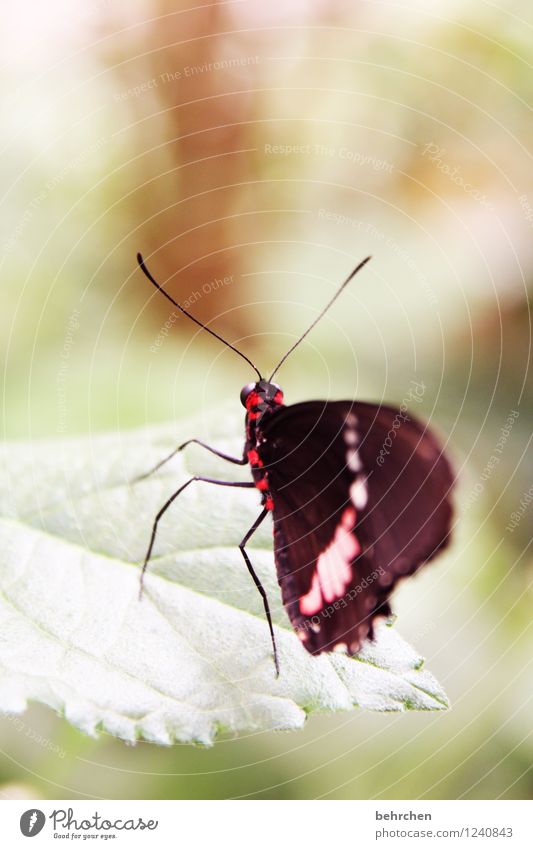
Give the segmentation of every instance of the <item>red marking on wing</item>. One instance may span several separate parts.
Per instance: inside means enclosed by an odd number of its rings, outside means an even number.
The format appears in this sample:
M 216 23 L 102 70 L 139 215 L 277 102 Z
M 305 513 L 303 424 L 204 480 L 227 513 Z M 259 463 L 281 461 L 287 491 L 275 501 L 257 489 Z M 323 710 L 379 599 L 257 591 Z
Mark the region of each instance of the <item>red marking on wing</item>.
M 327 603 L 339 598 L 344 594 L 352 578 L 352 568 L 351 563 L 361 550 L 361 546 L 353 531 L 356 515 L 355 510 L 351 507 L 345 509 L 337 526 L 332 540 L 326 548 L 319 555 L 309 591 L 299 601 L 300 612 L 305 615 L 311 615 L 317 612 Z
M 303 615 L 312 615 L 322 608 L 323 605 L 321 589 L 319 584 L 318 573 L 314 572 L 311 587 L 307 594 L 300 599 L 300 610 Z

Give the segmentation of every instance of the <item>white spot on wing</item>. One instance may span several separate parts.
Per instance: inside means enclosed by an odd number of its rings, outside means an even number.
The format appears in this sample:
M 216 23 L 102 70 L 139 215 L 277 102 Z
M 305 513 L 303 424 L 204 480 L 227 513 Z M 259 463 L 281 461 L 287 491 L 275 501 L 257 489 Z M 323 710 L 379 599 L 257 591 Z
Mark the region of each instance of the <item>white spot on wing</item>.
M 313 575 L 310 589 L 305 595 L 301 597 L 299 605 L 301 613 L 305 615 L 311 615 L 317 612 L 322 606 L 322 596 L 317 571 Z
M 362 463 L 359 455 L 357 449 L 359 442 L 359 436 L 356 429 L 357 423 L 357 419 L 355 415 L 349 414 L 346 420 L 346 426 L 343 434 L 345 445 L 347 446 L 346 459 L 349 470 L 356 472 L 361 471 L 362 467 Z
M 358 472 L 362 470 L 362 463 L 359 454 L 359 452 L 355 449 L 351 450 L 347 450 L 346 459 L 348 467 L 351 471 Z
M 350 488 L 350 497 L 353 504 L 358 510 L 362 510 L 366 506 L 368 499 L 368 489 L 366 480 L 363 476 L 358 476 Z
M 345 421 L 347 426 L 350 428 L 355 428 L 358 424 L 358 420 L 356 415 L 352 412 L 350 412 L 347 416 Z
M 344 438 L 346 445 L 351 446 L 358 444 L 358 437 L 356 431 L 350 428 L 347 428 L 344 433 Z

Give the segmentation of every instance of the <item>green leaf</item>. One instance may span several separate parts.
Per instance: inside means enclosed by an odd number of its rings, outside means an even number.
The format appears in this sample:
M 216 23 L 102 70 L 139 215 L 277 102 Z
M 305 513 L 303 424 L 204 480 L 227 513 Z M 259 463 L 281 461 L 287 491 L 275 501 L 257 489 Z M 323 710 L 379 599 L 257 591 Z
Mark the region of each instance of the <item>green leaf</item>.
M 273 562 L 269 521 L 250 541 L 249 552 L 271 600 L 282 673 L 275 679 L 270 640 L 261 602 L 236 546 L 259 511 L 259 494 L 253 490 L 225 489 L 200 483 L 190 486 L 162 519 L 142 601 L 138 602 L 139 562 L 143 559 L 155 513 L 177 486 L 193 473 L 247 480 L 248 470 L 222 462 L 197 446 L 190 446 L 151 478 L 130 487 L 127 482 L 149 468 L 185 438 L 195 434 L 239 456 L 243 445 L 242 418 L 222 412 L 210 418 L 209 434 L 203 420 L 128 433 L 3 446 L 0 493 L 0 709 L 11 713 L 24 710 L 29 699 L 41 702 L 63 713 L 72 724 L 92 735 L 100 728 L 127 741 L 142 738 L 166 745 L 178 741 L 210 745 L 220 733 L 300 728 L 310 712 L 348 710 L 355 706 L 382 711 L 445 709 L 447 698 L 431 674 L 422 668 L 422 659 L 391 627 L 380 625 L 375 643 L 367 645 L 356 659 L 334 654 L 311 658 L 294 635 L 280 601 Z

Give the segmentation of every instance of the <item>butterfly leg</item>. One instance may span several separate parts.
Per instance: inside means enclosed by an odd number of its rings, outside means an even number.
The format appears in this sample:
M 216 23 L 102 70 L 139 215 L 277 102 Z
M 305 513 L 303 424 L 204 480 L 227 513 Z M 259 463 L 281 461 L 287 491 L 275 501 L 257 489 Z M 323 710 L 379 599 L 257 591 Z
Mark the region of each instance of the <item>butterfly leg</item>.
M 265 612 L 270 632 L 274 656 L 274 660 L 276 671 L 276 677 L 279 677 L 280 672 L 279 663 L 272 620 L 267 596 L 264 588 L 252 565 L 245 547 L 248 541 L 258 528 L 268 513 L 268 509 L 264 509 L 247 532 L 242 540 L 239 544 L 239 548 L 242 554 L 249 572 L 262 598 Z
M 185 483 L 175 492 L 170 497 L 161 508 L 156 515 L 153 525 L 150 541 L 145 559 L 141 571 L 139 593 L 139 599 L 142 598 L 144 583 L 144 577 L 151 555 L 157 531 L 158 524 L 161 518 L 178 496 L 192 483 L 196 481 L 205 482 L 222 486 L 246 488 L 254 488 L 254 482 L 231 482 L 208 478 L 200 476 L 194 476 Z
M 162 460 L 157 463 L 153 468 L 137 477 L 132 480 L 130 484 L 134 484 L 149 477 L 155 472 L 169 461 L 186 447 L 191 444 L 197 444 L 204 448 L 213 454 L 231 463 L 245 466 L 248 462 L 246 455 L 240 458 L 235 458 L 210 446 L 198 439 L 194 438 L 181 444 Z

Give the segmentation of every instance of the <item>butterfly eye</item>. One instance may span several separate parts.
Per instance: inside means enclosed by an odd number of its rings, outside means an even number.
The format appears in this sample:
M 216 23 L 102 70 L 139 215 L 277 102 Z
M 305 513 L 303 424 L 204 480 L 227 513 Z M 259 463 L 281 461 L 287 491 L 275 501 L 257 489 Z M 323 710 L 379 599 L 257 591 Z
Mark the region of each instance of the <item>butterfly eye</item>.
M 246 408 L 246 402 L 249 396 L 256 388 L 256 383 L 247 383 L 242 389 L 240 395 L 241 404 Z

